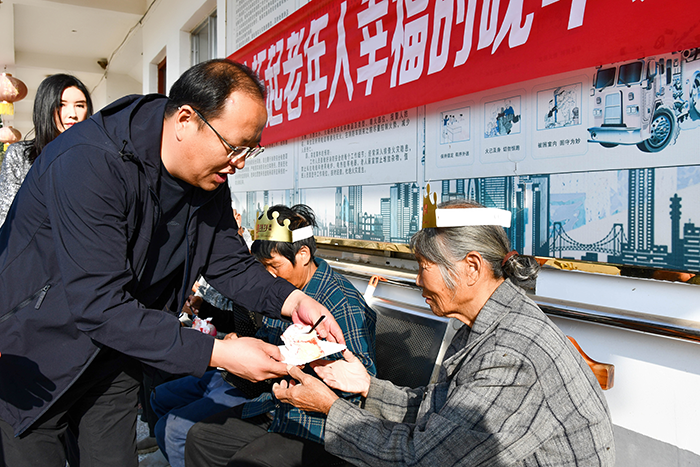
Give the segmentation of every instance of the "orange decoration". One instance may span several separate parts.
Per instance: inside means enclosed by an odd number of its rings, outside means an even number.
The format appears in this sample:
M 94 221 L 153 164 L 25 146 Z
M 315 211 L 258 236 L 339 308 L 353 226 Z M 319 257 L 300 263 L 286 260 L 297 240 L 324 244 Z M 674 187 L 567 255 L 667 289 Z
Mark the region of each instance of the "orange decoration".
M 12 77 L 12 75 L 8 73 L 0 73 L 0 101 L 9 102 L 16 102 L 26 97 L 28 92 L 26 85 L 19 79 Z
M 5 143 L 11 144 L 20 141 L 21 137 L 21 133 L 16 129 L 10 126 L 7 126 L 0 128 L 0 142 Z

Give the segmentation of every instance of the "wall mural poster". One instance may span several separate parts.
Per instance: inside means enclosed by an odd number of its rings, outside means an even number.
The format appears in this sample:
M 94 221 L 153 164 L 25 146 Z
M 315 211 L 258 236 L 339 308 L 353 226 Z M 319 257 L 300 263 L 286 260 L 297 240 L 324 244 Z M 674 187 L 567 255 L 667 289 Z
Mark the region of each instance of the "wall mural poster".
M 299 188 L 310 188 L 347 185 L 365 185 L 390 182 L 415 181 L 417 176 L 416 167 L 416 140 L 417 136 L 416 109 L 409 109 L 310 134 L 301 138 L 299 162 Z
M 587 122 L 588 108 L 588 97 L 583 95 L 584 85 L 588 90 L 589 76 L 576 76 L 557 82 L 548 82 L 533 88 L 532 95 L 535 102 L 533 132 L 533 142 L 531 146 L 533 159 L 570 158 L 577 156 L 584 156 L 589 149 L 586 143 L 588 136 L 584 122 Z
M 700 198 L 700 166 L 665 167 L 593 172 L 442 180 L 429 182 L 439 202 L 457 198 L 474 199 L 486 206 L 510 210 L 514 216 L 513 226 L 507 230 L 512 246 L 522 254 L 616 264 L 700 272 L 700 205 L 690 201 Z M 396 183 L 387 185 L 331 187 L 317 189 L 262 191 L 234 194 L 233 207 L 242 212 L 244 227 L 253 228 L 256 216 L 266 205 L 306 203 L 315 211 L 319 226 L 314 233 L 319 236 L 399 243 L 407 243 L 420 226 L 421 205 L 424 194 L 415 183 Z
M 520 96 L 508 96 L 510 97 L 488 102 L 484 104 L 484 115 L 486 131 L 484 133 L 484 138 L 491 138 L 501 136 L 521 134 L 521 123 L 522 117 L 520 101 Z
M 246 159 L 245 168 L 229 178 L 229 186 L 233 192 L 261 190 L 272 187 L 279 189 L 293 189 L 295 177 L 295 155 L 298 150 L 298 143 L 284 141 L 266 146 L 263 153 L 251 159 Z
M 440 197 L 472 197 L 486 205 L 510 209 L 514 214 L 514 227 L 509 230 L 514 247 L 523 254 L 692 271 L 700 271 L 700 211 L 693 202 L 700 186 L 700 53 L 693 49 L 547 77 L 427 105 L 424 113 L 411 109 L 344 125 L 271 146 L 265 154 L 273 160 L 260 159 L 230 179 L 235 204 L 246 210 L 248 226 L 254 225 L 256 211 L 273 202 L 292 204 L 304 201 L 320 214 L 319 235 L 341 238 L 406 243 L 419 227 L 422 184 L 440 185 Z M 418 160 L 424 137 L 424 157 Z
M 489 96 L 482 103 L 483 117 L 482 138 L 480 138 L 480 155 L 479 159 L 482 164 L 505 163 L 517 163 L 525 158 L 528 149 L 527 136 L 522 129 L 527 126 L 523 124 L 522 99 L 522 90 L 519 94 L 509 93 L 503 97 Z
M 227 7 L 228 12 L 231 16 L 231 22 L 237 26 L 232 30 L 234 32 L 229 39 L 231 46 L 228 50 L 236 50 L 242 47 L 279 23 L 306 2 L 298 0 L 277 0 L 274 2 L 268 2 L 244 0 L 229 0 Z
M 228 179 L 231 192 L 259 191 L 271 188 L 281 189 L 317 188 L 336 186 L 364 185 L 413 181 L 417 180 L 416 142 L 417 136 L 416 109 L 408 109 L 306 135 L 302 138 L 270 144 L 261 155 L 246 161 L 246 168 Z
M 700 166 L 666 167 L 595 172 L 468 179 L 454 179 L 431 183 L 431 190 L 437 192 L 439 202 L 455 198 L 472 198 L 486 206 L 511 210 L 514 214 L 514 225 L 507 230 L 513 247 L 523 254 L 617 264 L 670 269 L 696 272 L 700 271 L 700 205 L 691 201 L 700 197 Z
M 700 48 L 696 48 L 547 77 L 427 105 L 426 110 L 426 153 L 425 176 L 426 180 L 450 178 L 458 174 L 467 177 L 483 177 L 607 170 L 689 165 L 697 162 L 700 153 Z M 460 134 L 471 135 L 467 138 L 446 138 L 446 110 L 469 108 L 469 129 L 464 121 L 459 126 Z M 465 157 L 454 157 L 458 153 Z
M 438 108 L 436 112 L 439 117 L 437 130 L 438 134 L 439 147 L 435 155 L 435 164 L 439 167 L 468 166 L 474 163 L 474 138 L 472 134 L 472 117 L 474 101 L 460 101 L 450 105 Z
M 263 191 L 234 194 L 233 207 L 242 213 L 244 227 L 253 228 L 256 214 L 262 211 L 263 207 L 277 204 L 292 205 L 298 203 L 307 204 L 315 211 L 318 227 L 314 231 L 315 235 L 322 236 L 380 242 L 407 243 L 412 235 L 420 229 L 419 219 L 421 206 L 420 191 L 416 183 L 395 183 L 383 185 L 353 186 L 341 186 L 329 188 L 303 189 L 296 193 L 291 190 L 277 191 Z

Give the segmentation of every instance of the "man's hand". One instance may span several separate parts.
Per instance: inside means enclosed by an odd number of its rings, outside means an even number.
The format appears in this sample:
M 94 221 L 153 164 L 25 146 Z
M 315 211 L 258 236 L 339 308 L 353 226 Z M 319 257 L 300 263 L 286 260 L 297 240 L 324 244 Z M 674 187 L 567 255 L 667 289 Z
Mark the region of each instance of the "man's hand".
M 343 353 L 344 360 L 317 360 L 310 363 L 314 370 L 329 387 L 346 392 L 356 394 L 360 394 L 364 397 L 367 397 L 371 379 L 364 366 L 360 360 L 355 357 L 353 353 L 346 349 Z
M 295 290 L 288 296 L 283 305 L 281 312 L 283 316 L 291 317 L 292 321 L 296 324 L 313 325 L 321 315 L 327 316 L 316 329 L 318 336 L 329 341 L 344 344 L 345 340 L 341 329 L 332 315 L 325 307 L 299 290 Z
M 203 301 L 202 297 L 194 295 L 190 295 L 183 306 L 182 311 L 183 312 L 192 317 L 198 314 L 201 305 Z
M 278 347 L 255 338 L 245 337 L 238 337 L 221 340 L 215 340 L 210 362 L 210 366 L 223 368 L 232 373 L 253 382 L 257 382 L 272 378 L 278 378 L 287 374 L 287 365 L 280 362 L 282 356 Z
M 273 385 L 272 389 L 275 396 L 281 401 L 291 404 L 300 409 L 311 412 L 318 412 L 327 414 L 338 396 L 320 380 L 312 376 L 305 373 L 297 367 L 293 366 L 288 366 L 289 374 L 300 383 L 282 381 Z

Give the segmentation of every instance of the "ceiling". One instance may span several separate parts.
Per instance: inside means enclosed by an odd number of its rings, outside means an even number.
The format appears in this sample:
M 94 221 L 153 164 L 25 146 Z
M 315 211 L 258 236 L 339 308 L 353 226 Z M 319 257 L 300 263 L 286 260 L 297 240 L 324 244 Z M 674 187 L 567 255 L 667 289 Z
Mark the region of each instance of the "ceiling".
M 137 26 L 155 0 L 0 0 L 0 68 L 22 80 L 28 87 L 28 96 L 15 104 L 15 114 L 13 125 L 24 134 L 32 128 L 31 119 L 32 105 L 37 87 L 46 76 L 56 73 L 67 73 L 75 75 L 93 92 L 108 72 L 128 75 L 138 82 L 142 81 L 142 60 L 133 60 L 141 53 L 127 53 L 124 48 L 141 48 L 140 32 Z M 104 59 L 110 62 L 106 71 L 97 62 Z

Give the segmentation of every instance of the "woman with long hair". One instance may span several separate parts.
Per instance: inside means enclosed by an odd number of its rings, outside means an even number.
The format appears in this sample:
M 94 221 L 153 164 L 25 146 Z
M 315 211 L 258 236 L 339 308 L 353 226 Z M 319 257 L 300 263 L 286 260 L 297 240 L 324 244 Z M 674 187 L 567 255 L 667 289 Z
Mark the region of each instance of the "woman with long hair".
M 10 146 L 5 155 L 0 172 L 0 225 L 3 224 L 13 200 L 23 181 L 32 165 L 43 149 L 47 145 L 60 134 L 75 124 L 89 118 L 93 112 L 92 102 L 88 90 L 80 80 L 73 76 L 65 74 L 55 74 L 44 79 L 38 88 L 33 107 L 34 138 L 16 143 Z

